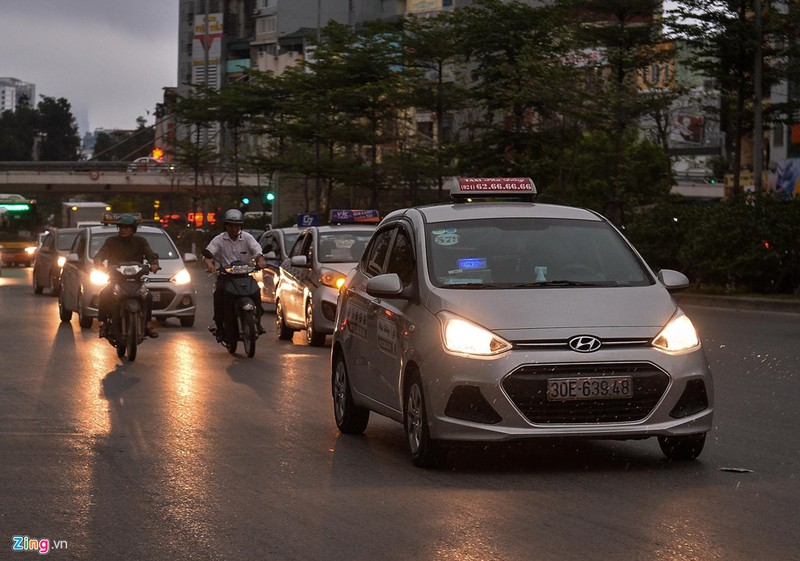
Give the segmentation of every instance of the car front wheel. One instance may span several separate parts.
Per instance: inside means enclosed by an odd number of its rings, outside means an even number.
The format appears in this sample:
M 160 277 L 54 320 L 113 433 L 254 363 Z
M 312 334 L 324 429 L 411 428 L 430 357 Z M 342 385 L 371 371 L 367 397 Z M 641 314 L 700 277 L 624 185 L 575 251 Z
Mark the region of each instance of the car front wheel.
M 413 464 L 418 467 L 437 467 L 442 459 L 442 452 L 439 442 L 431 438 L 428 423 L 425 398 L 419 374 L 413 374 L 409 384 L 406 397 L 405 418 L 405 425 L 407 441 Z
M 321 333 L 315 329 L 313 318 L 313 308 L 312 301 L 309 299 L 306 304 L 306 337 L 307 341 L 310 346 L 324 346 L 326 337 L 324 333 Z
M 346 365 L 342 353 L 338 352 L 335 357 L 332 375 L 332 391 L 335 421 L 338 429 L 345 434 L 360 434 L 365 431 L 369 420 L 370 411 L 354 404 Z

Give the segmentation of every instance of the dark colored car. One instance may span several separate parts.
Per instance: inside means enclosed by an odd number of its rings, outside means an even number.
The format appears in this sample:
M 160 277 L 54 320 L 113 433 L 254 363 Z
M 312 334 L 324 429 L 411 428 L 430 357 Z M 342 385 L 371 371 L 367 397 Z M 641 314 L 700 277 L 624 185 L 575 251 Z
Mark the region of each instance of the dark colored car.
M 49 289 L 51 295 L 57 296 L 60 289 L 61 270 L 66 260 L 66 256 L 75 238 L 81 229 L 77 228 L 60 228 L 50 230 L 44 234 L 39 248 L 36 253 L 33 268 L 32 282 L 34 294 L 42 294 L 45 288 Z

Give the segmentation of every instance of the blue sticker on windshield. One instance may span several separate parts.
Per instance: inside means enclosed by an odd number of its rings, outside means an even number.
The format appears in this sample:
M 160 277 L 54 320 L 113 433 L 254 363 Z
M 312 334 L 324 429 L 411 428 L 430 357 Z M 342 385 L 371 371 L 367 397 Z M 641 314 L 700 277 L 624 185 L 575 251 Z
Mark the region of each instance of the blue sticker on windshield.
M 458 267 L 461 269 L 485 269 L 487 266 L 487 262 L 486 258 L 463 258 L 458 260 Z

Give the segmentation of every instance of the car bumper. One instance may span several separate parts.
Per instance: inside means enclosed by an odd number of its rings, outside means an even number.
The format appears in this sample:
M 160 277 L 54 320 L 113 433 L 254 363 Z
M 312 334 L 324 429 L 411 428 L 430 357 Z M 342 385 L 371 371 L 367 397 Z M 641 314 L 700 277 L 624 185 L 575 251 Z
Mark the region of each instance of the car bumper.
M 320 333 L 331 334 L 334 332 L 337 304 L 338 290 L 323 285 L 318 287 L 312 294 L 312 301 L 314 305 L 313 314 L 314 330 Z
M 153 298 L 152 316 L 156 319 L 178 318 L 185 317 L 194 317 L 196 313 L 196 294 L 192 286 L 177 286 L 170 282 L 148 281 L 147 286 Z M 85 290 L 83 296 L 83 314 L 87 317 L 97 317 L 98 311 L 98 301 L 100 290 L 98 289 L 90 292 Z
M 428 404 L 431 436 L 438 439 L 460 441 L 498 441 L 523 438 L 555 437 L 609 438 L 630 439 L 703 433 L 711 430 L 713 413 L 713 381 L 702 350 L 670 355 L 649 348 L 628 352 L 610 352 L 604 357 L 594 356 L 591 361 L 576 353 L 559 351 L 535 353 L 514 350 L 492 359 L 476 359 L 446 354 L 443 350 L 421 367 Z M 634 389 L 632 398 L 556 401 L 547 399 L 547 379 L 601 376 L 630 376 Z

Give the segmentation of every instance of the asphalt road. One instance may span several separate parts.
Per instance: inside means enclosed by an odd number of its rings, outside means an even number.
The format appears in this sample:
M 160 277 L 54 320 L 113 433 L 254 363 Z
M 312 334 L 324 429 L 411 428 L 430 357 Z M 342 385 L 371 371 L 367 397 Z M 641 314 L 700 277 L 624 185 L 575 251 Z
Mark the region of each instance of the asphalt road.
M 402 426 L 373 415 L 364 437 L 339 436 L 332 418 L 327 348 L 308 348 L 297 334 L 293 343 L 280 343 L 270 334 L 259 339 L 255 359 L 230 355 L 204 330 L 210 318 L 210 284 L 200 274 L 201 306 L 196 327 L 187 330 L 172 320 L 160 328 L 161 338 L 144 342 L 134 363 L 123 363 L 95 331 L 59 323 L 56 298 L 32 294 L 29 269 L 3 269 L 0 288 L 0 559 L 31 559 L 36 553 L 13 553 L 14 536 L 48 540 L 53 559 L 182 561 L 186 560 L 465 561 L 510 560 L 671 560 L 778 561 L 800 559 L 800 531 L 796 522 L 800 497 L 800 344 L 800 315 L 686 305 L 685 309 L 698 325 L 714 375 L 717 395 L 715 427 L 698 462 L 670 463 L 664 459 L 655 440 L 618 442 L 568 441 L 463 450 L 452 455 L 446 470 L 414 469 L 406 455 Z

